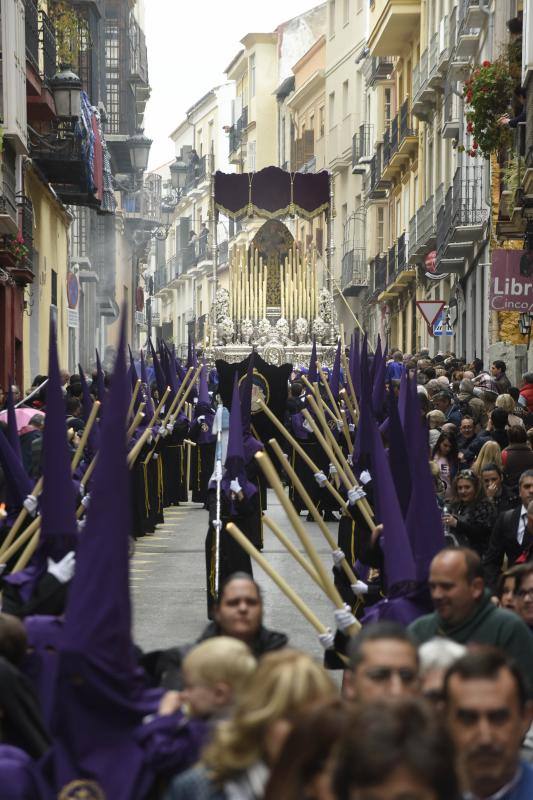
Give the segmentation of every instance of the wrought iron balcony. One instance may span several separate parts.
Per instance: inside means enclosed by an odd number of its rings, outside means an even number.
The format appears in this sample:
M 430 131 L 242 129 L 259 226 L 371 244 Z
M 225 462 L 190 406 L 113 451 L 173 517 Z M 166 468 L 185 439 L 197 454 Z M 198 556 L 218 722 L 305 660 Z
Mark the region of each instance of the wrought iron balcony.
M 299 171 L 304 172 L 311 171 L 306 168 L 314 158 L 314 133 L 312 129 L 308 131 L 303 131 L 303 135 L 299 138 L 291 140 L 291 170 L 294 172 Z
M 383 179 L 389 181 L 395 178 L 416 154 L 418 147 L 418 135 L 413 126 L 412 117 L 409 101 L 405 99 L 398 113 L 391 122 L 390 127 L 383 135 L 383 170 L 382 175 Z
M 352 144 L 352 173 L 364 173 L 367 165 L 370 163 L 373 153 L 374 147 L 373 132 L 374 126 L 370 124 L 364 123 L 359 128 L 357 132 L 353 135 Z
M 529 207 L 532 202 L 531 180 L 533 176 L 533 172 L 526 164 L 526 122 L 518 124 L 514 130 L 512 145 L 499 155 L 505 160 L 500 173 L 500 193 L 496 234 L 501 238 L 521 239 L 526 231 L 527 221 L 524 211 L 524 207 Z
M 369 200 L 377 200 L 384 199 L 390 184 L 382 179 L 382 172 L 383 144 L 378 144 L 375 155 L 371 159 L 370 164 L 369 181 L 367 191 L 367 196 Z
M 248 107 L 243 107 L 241 115 L 231 127 L 229 134 L 229 152 L 230 156 L 235 153 L 241 145 L 243 131 L 248 127 Z
M 364 64 L 363 70 L 366 82 L 370 87 L 379 81 L 389 79 L 394 69 L 394 60 L 387 56 L 374 57 L 367 57 Z
M 368 267 L 365 248 L 356 248 L 345 252 L 342 261 L 341 288 L 345 296 L 356 296 L 360 290 L 368 286 Z
M 486 214 L 483 204 L 483 165 L 466 165 L 458 168 L 454 176 L 453 185 L 447 190 L 444 207 L 439 210 L 437 218 L 437 248 L 439 268 L 440 272 L 462 271 L 465 261 L 473 252 L 476 243 L 481 239 L 486 218 Z
M 16 235 L 18 231 L 18 218 L 16 201 L 15 196 L 15 177 L 8 168 L 8 165 L 4 162 L 1 167 L 0 180 L 0 234 Z
M 442 133 L 443 138 L 458 138 L 460 130 L 460 110 L 459 97 L 452 84 L 446 82 L 444 96 L 444 107 Z
M 42 9 L 39 11 L 40 23 L 40 30 L 39 28 L 41 46 L 43 55 L 43 77 L 45 81 L 49 82 L 56 72 L 57 67 L 56 36 L 55 29 L 48 15 Z
M 131 222 L 136 229 L 142 229 L 149 230 L 161 225 L 161 183 L 162 179 L 160 175 L 150 174 L 145 180 L 143 187 L 137 191 L 123 194 L 122 203 L 122 208 L 125 222 Z
M 372 286 L 374 295 L 380 294 L 385 288 L 387 281 L 387 261 L 388 263 L 387 255 L 378 255 L 374 260 L 372 274 Z
M 74 134 L 69 132 L 62 132 L 61 135 L 54 134 L 50 139 L 49 144 L 41 139 L 30 147 L 32 158 L 52 186 L 62 202 L 68 205 L 76 205 L 100 208 L 100 202 L 90 187 L 88 180 L 87 161 L 84 154 L 82 141 Z
M 25 0 L 25 33 L 26 57 L 29 62 L 37 73 L 39 73 L 39 12 L 36 0 Z

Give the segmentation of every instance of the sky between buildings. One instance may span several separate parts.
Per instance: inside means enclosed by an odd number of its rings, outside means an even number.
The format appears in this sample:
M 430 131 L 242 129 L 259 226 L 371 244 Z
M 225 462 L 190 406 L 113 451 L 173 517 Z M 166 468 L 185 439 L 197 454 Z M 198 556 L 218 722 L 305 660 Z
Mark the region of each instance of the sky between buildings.
M 145 6 L 145 29 L 147 40 L 150 83 L 152 91 L 145 113 L 145 134 L 153 139 L 149 168 L 152 169 L 173 158 L 174 150 L 169 135 L 183 119 L 188 108 L 214 86 L 225 80 L 224 70 L 241 47 L 240 39 L 249 32 L 261 32 L 272 31 L 281 23 L 319 4 L 319 0 L 215 0 L 148 0 Z

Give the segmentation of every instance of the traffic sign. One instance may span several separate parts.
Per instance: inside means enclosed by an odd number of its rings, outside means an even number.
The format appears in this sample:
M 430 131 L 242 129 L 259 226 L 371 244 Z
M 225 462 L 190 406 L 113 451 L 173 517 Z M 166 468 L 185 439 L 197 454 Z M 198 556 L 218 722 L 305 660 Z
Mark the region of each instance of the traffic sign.
M 428 326 L 432 326 L 435 321 L 445 306 L 445 301 L 415 301 L 418 309 L 426 321 Z
M 444 315 L 440 312 L 438 319 L 434 322 L 433 331 L 433 336 L 450 336 L 454 335 L 453 329 L 450 323 L 448 314 Z

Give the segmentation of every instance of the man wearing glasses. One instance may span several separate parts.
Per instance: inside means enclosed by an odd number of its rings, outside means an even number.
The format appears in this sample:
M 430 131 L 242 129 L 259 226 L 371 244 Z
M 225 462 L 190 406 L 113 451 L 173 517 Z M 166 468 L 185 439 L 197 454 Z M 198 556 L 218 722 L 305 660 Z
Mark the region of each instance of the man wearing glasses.
M 516 579 L 514 594 L 515 600 L 515 611 L 519 615 L 529 628 L 533 631 L 533 563 L 526 563 L 514 567 L 510 572 Z
M 416 644 L 402 625 L 396 622 L 382 621 L 364 627 L 360 633 L 351 640 L 348 650 L 350 661 L 350 668 L 345 674 L 343 692 L 347 699 L 368 702 L 383 699 L 418 695 L 420 690 L 419 671 L 419 662 Z

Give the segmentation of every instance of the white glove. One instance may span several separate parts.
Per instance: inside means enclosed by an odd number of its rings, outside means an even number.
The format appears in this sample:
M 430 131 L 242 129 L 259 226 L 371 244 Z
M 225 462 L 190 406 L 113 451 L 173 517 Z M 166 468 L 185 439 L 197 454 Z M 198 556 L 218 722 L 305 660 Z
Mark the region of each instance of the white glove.
M 197 422 L 203 422 L 205 419 L 205 415 L 199 415 L 201 416 L 197 417 Z
M 78 533 L 81 533 L 85 527 L 86 522 L 86 518 L 84 516 L 84 518 L 77 520 L 77 527 Z
M 312 428 L 308 420 L 306 418 L 302 424 L 302 426 L 305 430 L 309 432 L 313 432 L 312 429 Z
M 320 471 L 316 473 L 314 473 L 314 477 L 316 481 L 320 488 L 324 487 L 325 485 L 328 481 L 327 477 L 324 472 Z
M 351 585 L 351 589 L 356 596 L 363 595 L 368 593 L 368 585 L 361 580 L 357 580 L 356 583 Z
M 79 493 L 81 497 L 85 496 L 86 492 L 84 483 L 82 482 L 80 482 L 79 487 Z
M 242 488 L 237 477 L 230 482 L 230 490 L 236 494 L 240 493 L 242 490 Z
M 363 470 L 360 475 L 359 480 L 361 484 L 365 485 L 370 482 L 372 478 L 368 470 Z
M 168 434 L 168 431 L 165 426 L 161 426 L 159 429 L 159 435 L 161 438 L 165 438 Z
M 355 424 L 353 423 L 349 423 L 348 428 L 350 433 L 356 432 L 355 431 Z
M 349 629 L 352 625 L 356 623 L 356 620 L 350 609 L 349 605 L 345 604 L 343 609 L 335 609 L 334 613 L 334 617 L 336 626 L 339 630 L 343 632 Z
M 330 475 L 334 475 L 337 474 L 337 469 L 335 465 L 330 463 L 329 468 L 329 473 Z
M 5 563 L 1 563 L 3 564 L 0 564 L 0 575 L 2 575 L 5 570 L 7 565 Z
M 86 493 L 81 500 L 81 505 L 86 509 L 89 507 L 90 501 L 90 493 Z
M 366 495 L 365 491 L 360 487 L 352 487 L 347 493 L 349 504 L 353 506 L 359 500 L 365 497 Z
M 221 462 L 217 461 L 215 466 L 214 475 L 214 479 L 218 481 L 222 479 L 222 467 Z
M 74 551 L 70 551 L 58 562 L 54 562 L 52 559 L 48 558 L 48 567 L 47 571 L 55 577 L 60 583 L 64 584 L 71 580 L 74 574 L 75 568 L 75 555 Z
M 338 420 L 336 422 L 337 430 L 340 432 L 344 431 L 343 430 L 343 425 L 342 421 Z
M 28 494 L 23 503 L 24 508 L 26 509 L 30 516 L 34 517 L 36 513 L 38 505 L 38 501 L 36 497 L 32 494 Z
M 152 456 L 153 460 L 157 460 L 159 458 L 159 454 L 154 452 Z
M 174 429 L 174 422 L 168 422 L 166 426 L 166 431 L 171 435 Z
M 326 633 L 318 634 L 318 639 L 320 643 L 324 650 L 329 650 L 333 649 L 334 645 L 334 635 L 329 628 Z
M 353 465 L 353 457 L 351 453 L 349 453 L 346 459 L 348 464 L 352 467 Z
M 147 438 L 146 442 L 149 444 L 153 441 L 153 436 L 151 431 Z
M 342 562 L 345 558 L 345 554 L 342 549 L 338 548 L 332 551 L 331 555 L 335 566 L 338 567 Z

